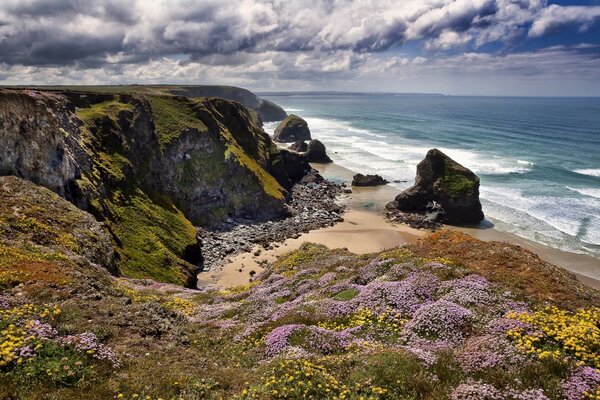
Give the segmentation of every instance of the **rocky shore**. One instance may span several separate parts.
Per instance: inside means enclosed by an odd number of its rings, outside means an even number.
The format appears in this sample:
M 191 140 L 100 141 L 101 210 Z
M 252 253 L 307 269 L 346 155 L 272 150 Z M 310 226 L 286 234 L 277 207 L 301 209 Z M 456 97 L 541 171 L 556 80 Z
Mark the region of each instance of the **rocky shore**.
M 341 186 L 325 179 L 313 170 L 291 189 L 292 199 L 289 204 L 291 216 L 284 219 L 261 222 L 252 221 L 242 218 L 229 219 L 211 228 L 200 232 L 204 257 L 204 271 L 208 271 L 222 265 L 227 262 L 228 258 L 240 253 L 249 252 L 258 244 L 266 249 L 272 248 L 286 239 L 299 237 L 301 233 L 332 225 L 343 220 L 345 205 L 340 201 L 339 196 L 343 190 Z

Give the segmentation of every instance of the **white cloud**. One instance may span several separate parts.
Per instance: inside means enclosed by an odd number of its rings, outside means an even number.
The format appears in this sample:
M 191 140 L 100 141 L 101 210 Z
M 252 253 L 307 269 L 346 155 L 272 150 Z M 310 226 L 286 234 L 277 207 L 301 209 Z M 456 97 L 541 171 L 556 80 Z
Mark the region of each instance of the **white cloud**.
M 600 6 L 563 6 L 552 4 L 542 10 L 540 14 L 535 20 L 529 32 L 529 36 L 538 37 L 565 25 L 577 25 L 580 29 L 585 30 L 594 22 L 600 18 Z
M 216 0 L 191 1 L 135 0 L 128 2 L 113 0 L 2 0 L 0 5 L 0 81 L 8 83 L 156 83 L 160 82 L 225 83 L 268 89 L 283 82 L 287 88 L 330 88 L 367 89 L 382 84 L 382 89 L 401 86 L 395 80 L 411 77 L 425 88 L 431 82 L 440 82 L 435 76 L 457 81 L 467 74 L 496 76 L 501 75 L 518 79 L 559 76 L 559 70 L 575 71 L 580 79 L 597 79 L 599 66 L 596 48 L 558 48 L 535 52 L 503 54 L 512 44 L 545 34 L 564 25 L 573 25 L 583 30 L 600 17 L 600 6 L 548 6 L 545 0 Z M 487 54 L 480 49 L 488 43 L 501 43 L 502 54 Z

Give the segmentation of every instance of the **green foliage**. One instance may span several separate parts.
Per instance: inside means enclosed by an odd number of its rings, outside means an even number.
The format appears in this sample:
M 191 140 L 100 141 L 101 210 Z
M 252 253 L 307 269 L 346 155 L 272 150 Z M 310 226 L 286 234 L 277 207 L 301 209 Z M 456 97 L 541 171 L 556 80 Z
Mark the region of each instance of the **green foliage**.
M 230 144 L 227 148 L 225 155 L 226 158 L 229 154 L 233 154 L 239 163 L 254 174 L 263 189 L 265 193 L 276 199 L 284 199 L 284 190 L 274 177 L 265 171 L 266 170 L 262 167 L 236 144 Z
M 180 258 L 187 246 L 195 243 L 196 230 L 180 211 L 166 199 L 161 202 L 153 201 L 141 190 L 137 189 L 111 205 L 111 211 L 115 217 L 114 232 L 121 241 L 119 252 L 122 258 L 121 271 L 124 275 L 135 278 L 153 278 L 158 280 L 182 285 L 186 279 L 180 268 L 186 266 L 186 262 Z
M 200 120 L 196 114 L 196 110 L 198 107 L 198 103 L 186 98 L 169 96 L 146 96 L 151 106 L 157 136 L 161 150 L 186 129 L 196 129 L 198 132 L 205 133 L 209 130 L 204 123 Z
M 357 296 L 359 292 L 357 289 L 351 288 L 350 289 L 346 289 L 342 291 L 341 291 L 334 296 L 332 297 L 336 300 L 341 301 L 347 301 L 352 299 Z
M 459 172 L 455 170 L 452 166 L 448 165 L 448 161 L 447 160 L 444 166 L 444 175 L 440 180 L 440 184 L 448 194 L 452 197 L 458 197 L 472 193 L 476 186 L 476 182 L 468 178 Z
M 399 399 L 445 398 L 445 382 L 435 381 L 432 376 L 414 356 L 400 351 L 383 351 L 372 354 L 355 358 L 349 363 L 348 380 L 348 386 L 353 389 L 356 398 L 362 396 L 366 398 Z
M 130 111 L 134 109 L 133 105 L 121 102 L 117 99 L 111 100 L 95 104 L 87 108 L 77 108 L 76 113 L 81 120 L 87 123 L 99 117 L 107 116 L 113 120 L 116 121 L 120 112 L 125 110 Z
M 25 387 L 34 383 L 49 383 L 58 386 L 71 386 L 76 384 L 92 373 L 93 369 L 86 355 L 67 346 L 62 346 L 52 341 L 45 341 L 37 351 L 37 355 L 19 365 L 12 373 L 19 384 Z

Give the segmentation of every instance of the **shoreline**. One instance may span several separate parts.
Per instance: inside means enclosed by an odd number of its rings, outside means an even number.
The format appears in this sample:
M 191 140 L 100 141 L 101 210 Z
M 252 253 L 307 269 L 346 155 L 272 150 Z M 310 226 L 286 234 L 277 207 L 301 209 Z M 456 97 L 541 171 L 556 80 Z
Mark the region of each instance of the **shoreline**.
M 352 187 L 352 193 L 343 195 L 342 199 L 347 207 L 343 221 L 332 226 L 312 230 L 297 237 L 273 244 L 272 249 L 265 249 L 258 245 L 247 252 L 243 252 L 231 257 L 220 268 L 198 274 L 199 287 L 211 286 L 221 288 L 247 284 L 254 274 L 258 274 L 264 269 L 264 265 L 274 261 L 280 256 L 299 247 L 303 242 L 311 242 L 324 245 L 330 248 L 346 248 L 353 253 L 360 254 L 372 253 L 413 242 L 432 231 L 412 228 L 407 225 L 389 222 L 385 217 L 385 204 L 393 199 L 401 191 L 389 185 L 375 187 Z M 467 233 L 480 240 L 506 242 L 518 245 L 533 252 L 544 260 L 567 270 L 575 275 L 579 281 L 588 286 L 600 288 L 600 260 L 590 255 L 574 253 L 549 247 L 544 245 L 492 227 L 466 227 L 444 226 L 449 229 L 455 229 Z M 349 185 L 354 172 L 335 163 L 319 164 L 311 164 L 323 177 L 336 183 Z

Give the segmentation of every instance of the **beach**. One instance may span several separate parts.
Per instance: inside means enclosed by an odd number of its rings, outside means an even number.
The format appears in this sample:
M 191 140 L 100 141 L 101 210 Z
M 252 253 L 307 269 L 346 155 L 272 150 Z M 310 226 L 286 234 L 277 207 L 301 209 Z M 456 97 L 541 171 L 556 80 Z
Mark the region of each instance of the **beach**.
M 344 221 L 329 227 L 313 230 L 294 239 L 288 239 L 280 243 L 275 243 L 270 251 L 258 245 L 250 251 L 238 254 L 230 258 L 226 264 L 221 267 L 199 274 L 199 287 L 208 285 L 223 288 L 246 284 L 251 280 L 251 276 L 264 270 L 265 265 L 274 261 L 281 255 L 298 248 L 305 242 L 321 244 L 330 248 L 346 248 L 355 254 L 369 254 L 413 242 L 427 235 L 430 231 L 411 228 L 406 225 L 390 222 L 384 217 L 385 204 L 393 199 L 401 191 L 389 185 L 374 187 L 352 187 L 352 193 L 344 194 L 341 200 L 347 205 Z M 460 230 L 484 241 L 502 241 L 521 246 L 533 252 L 544 260 L 574 273 L 581 282 L 592 287 L 600 288 L 600 260 L 592 256 L 555 249 L 494 228 L 485 223 L 478 227 L 458 227 L 446 226 L 446 228 Z M 326 179 L 349 185 L 355 172 L 334 163 L 327 164 L 312 164 Z

